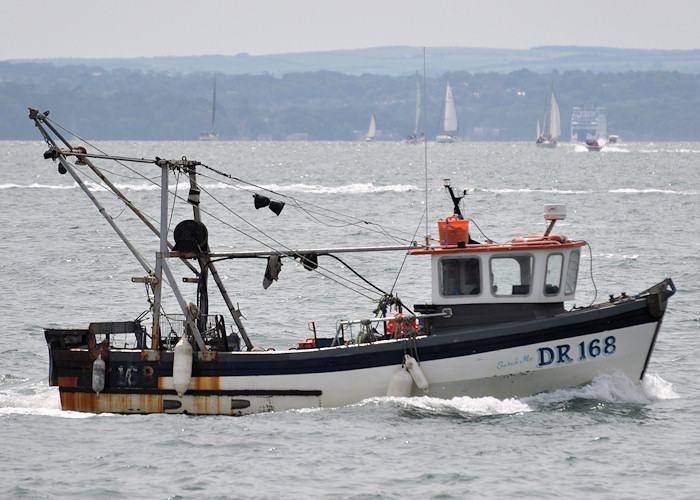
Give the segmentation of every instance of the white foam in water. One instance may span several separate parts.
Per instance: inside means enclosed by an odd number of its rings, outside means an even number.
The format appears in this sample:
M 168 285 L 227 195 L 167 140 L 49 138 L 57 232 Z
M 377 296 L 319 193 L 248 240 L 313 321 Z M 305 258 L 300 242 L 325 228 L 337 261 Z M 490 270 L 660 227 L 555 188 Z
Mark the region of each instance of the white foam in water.
M 522 399 L 526 403 L 537 406 L 554 404 L 575 399 L 587 399 L 600 401 L 608 403 L 626 403 L 645 404 L 657 400 L 674 398 L 678 397 L 672 389 L 670 384 L 664 381 L 656 375 L 647 375 L 642 382 L 631 380 L 620 373 L 604 374 L 597 377 L 589 384 L 580 387 L 556 390 Z
M 77 186 L 75 184 L 67 185 L 48 185 L 42 184 L 35 183 L 26 185 L 14 184 L 0 184 L 0 190 L 9 189 L 39 189 L 60 190 L 73 189 Z
M 465 413 L 482 416 L 490 415 L 511 414 L 533 411 L 527 404 L 517 399 L 511 398 L 501 400 L 494 397 L 487 397 L 473 398 L 465 396 L 448 399 L 435 398 L 427 396 L 409 398 L 399 397 L 393 397 L 379 398 L 383 401 L 389 401 L 410 407 L 426 410 L 439 412 L 446 410 L 456 410 Z
M 673 385 L 666 381 L 656 374 L 646 374 L 641 383 L 643 390 L 653 398 L 657 400 L 676 399 L 680 397 L 673 389 Z
M 386 192 L 406 192 L 418 190 L 417 186 L 411 185 L 400 185 L 376 186 L 371 183 L 358 183 L 349 185 L 333 186 L 326 186 L 302 184 L 292 184 L 283 186 L 279 185 L 266 185 L 261 187 L 277 192 L 294 192 L 324 194 L 334 194 L 338 193 L 349 194 L 377 193 Z
M 534 411 L 539 407 L 554 405 L 576 399 L 587 399 L 609 403 L 621 403 L 646 404 L 657 400 L 674 399 L 679 397 L 673 390 L 672 385 L 655 374 L 647 374 L 641 382 L 631 380 L 621 373 L 604 374 L 597 377 L 589 384 L 580 387 L 561 389 L 518 399 L 514 398 L 500 399 L 493 397 L 456 397 L 448 400 L 426 396 L 409 398 L 397 397 L 373 398 L 368 401 L 397 403 L 409 407 L 438 412 L 449 409 L 480 416 L 514 414 Z
M 57 415 L 61 414 L 59 393 L 57 388 L 49 387 L 44 384 L 39 383 L 31 386 L 22 386 L 18 385 L 4 388 L 0 395 L 0 414 L 14 414 Z

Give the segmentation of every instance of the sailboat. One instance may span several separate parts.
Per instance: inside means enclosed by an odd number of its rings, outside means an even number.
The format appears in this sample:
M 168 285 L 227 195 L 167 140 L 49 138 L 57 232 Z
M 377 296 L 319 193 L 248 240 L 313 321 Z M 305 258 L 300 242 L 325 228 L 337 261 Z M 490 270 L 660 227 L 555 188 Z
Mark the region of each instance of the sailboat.
M 211 124 L 210 122 L 211 130 L 200 133 L 200 140 L 205 141 L 215 141 L 219 139 L 219 134 L 214 128 L 216 108 L 216 79 L 215 77 L 213 88 L 213 96 L 212 113 Z
M 62 410 L 87 412 L 239 415 L 304 408 L 335 408 L 378 397 L 518 397 L 589 383 L 600 374 L 620 372 L 635 381 L 644 377 L 669 299 L 677 291 L 670 277 L 639 293 L 614 295 L 594 305 L 564 308 L 575 300 L 579 266 L 587 242 L 553 233 L 554 223 L 567 218 L 565 205 L 545 205 L 543 215 L 548 225 L 543 234 L 520 236 L 502 242 L 476 241 L 471 218 L 465 218 L 459 204 L 468 191 L 454 190 L 448 178 L 443 183 L 453 203 L 452 215 L 437 221 L 439 240 L 394 242 L 393 246 L 346 246 L 297 249 L 281 241 L 260 248 L 261 239 L 220 221 L 241 209 L 249 193 L 228 205 L 210 193 L 208 180 L 239 183 L 239 179 L 222 170 L 184 156 L 175 159 L 117 156 L 89 151 L 90 143 L 73 144 L 63 135 L 64 127 L 33 108 L 29 116 L 49 147 L 42 156 L 72 178 L 89 199 L 143 269 L 129 280 L 139 285 L 137 293 L 146 297 L 135 312 L 127 307 L 134 302 L 105 296 L 117 318 L 90 322 L 86 327 L 50 327 L 43 330 L 49 352 L 49 384 L 58 388 Z M 409 286 L 429 288 L 413 292 L 427 299 L 410 307 L 394 291 L 384 292 L 353 268 L 352 273 L 369 286 L 356 291 L 368 301 L 364 317 L 347 318 L 347 305 L 335 295 L 310 289 L 286 310 L 253 294 L 241 298 L 262 316 L 274 317 L 273 330 L 297 331 L 299 342 L 287 348 L 267 346 L 265 331 L 249 336 L 238 304 L 233 301 L 217 268 L 224 265 L 237 288 L 252 290 L 242 263 L 268 261 L 261 284 L 265 289 L 278 280 L 283 262 L 299 261 L 299 272 L 312 272 L 321 279 L 330 278 L 327 260 L 371 252 L 388 271 L 405 258 L 427 260 L 431 278 Z M 315 323 L 308 324 L 312 337 L 294 320 L 309 301 L 320 301 L 337 320 L 335 329 L 317 335 Z M 158 187 L 154 198 L 136 203 L 108 178 L 126 173 Z M 257 193 L 253 195 L 255 209 L 267 207 L 279 217 L 286 203 Z M 134 214 L 130 217 L 111 217 L 112 206 L 112 194 Z M 344 292 L 353 281 L 334 273 L 333 280 Z M 178 194 L 177 178 L 189 183 L 189 194 Z M 233 252 L 229 246 L 232 235 L 246 239 Z M 105 189 L 94 190 L 92 177 L 100 177 Z M 97 294 L 111 288 L 89 282 Z M 79 291 L 86 285 L 84 275 L 76 277 Z M 183 283 L 196 283 L 196 290 L 188 293 Z M 147 212 L 159 204 L 161 214 Z M 180 220 L 172 231 L 172 214 Z M 227 308 L 234 325 L 226 325 Z M 134 242 L 126 235 L 139 234 Z
M 410 143 L 412 144 L 420 142 L 421 138 L 418 137 L 418 130 L 420 117 L 421 97 L 420 79 L 418 73 L 416 73 L 416 97 L 415 120 L 414 127 L 412 135 L 409 136 L 404 139 L 404 143 Z
M 552 85 L 550 99 L 548 105 L 545 105 L 545 110 L 543 116 L 542 128 L 540 131 L 539 120 L 538 123 L 538 136 L 536 142 L 536 146 L 543 147 L 554 148 L 557 144 L 557 140 L 561 134 L 561 130 L 560 111 L 554 90 Z
M 374 141 L 374 140 L 376 133 L 376 122 L 374 113 L 372 113 L 371 116 L 370 123 L 367 134 L 365 138 L 365 141 L 370 142 Z
M 437 143 L 447 143 L 456 142 L 458 139 L 456 133 L 458 129 L 458 124 L 455 106 L 451 87 L 449 81 L 447 81 L 443 117 L 444 117 L 442 134 L 439 134 L 436 138 Z

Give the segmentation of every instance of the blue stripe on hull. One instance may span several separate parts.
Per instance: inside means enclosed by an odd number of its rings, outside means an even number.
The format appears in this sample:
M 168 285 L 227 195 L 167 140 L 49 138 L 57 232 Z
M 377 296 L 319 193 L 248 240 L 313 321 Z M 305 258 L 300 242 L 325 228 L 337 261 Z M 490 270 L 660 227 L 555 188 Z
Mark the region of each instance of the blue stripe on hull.
M 637 300 L 606 308 L 582 310 L 551 318 L 468 329 L 446 333 L 441 333 L 417 339 L 418 358 L 422 361 L 432 361 L 495 351 L 592 334 L 658 321 L 650 313 L 645 300 Z M 230 377 L 284 375 L 349 371 L 401 364 L 409 346 L 408 341 L 391 341 L 347 347 L 289 351 L 274 353 L 218 353 L 216 361 L 194 361 L 192 377 Z M 162 361 L 143 361 L 140 351 L 127 351 L 111 350 L 107 362 L 108 371 L 106 393 L 111 389 L 131 391 L 158 390 L 158 378 L 172 376 L 173 352 L 163 353 Z M 78 377 L 77 387 L 91 390 L 91 365 L 86 350 L 76 351 L 56 349 L 52 353 L 54 368 L 60 377 Z

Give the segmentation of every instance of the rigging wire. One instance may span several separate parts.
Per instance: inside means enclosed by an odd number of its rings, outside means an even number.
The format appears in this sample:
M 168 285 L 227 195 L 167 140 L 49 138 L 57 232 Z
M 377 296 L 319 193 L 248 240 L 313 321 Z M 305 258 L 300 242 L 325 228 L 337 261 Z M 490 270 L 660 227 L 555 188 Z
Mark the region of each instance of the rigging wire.
M 403 259 L 400 267 L 398 271 L 390 292 L 392 295 L 394 291 L 399 278 L 402 272 L 406 262 L 409 252 L 406 252 Z M 420 229 L 423 219 L 428 213 L 424 213 L 424 214 L 419 221 L 417 225 L 416 229 L 414 233 L 414 239 Z
M 594 287 L 594 297 L 588 307 L 592 306 L 597 298 L 597 293 L 598 293 L 596 284 L 595 283 L 593 272 L 593 260 L 592 249 L 589 243 L 587 241 L 586 243 L 587 248 L 588 246 L 589 252 L 590 265 L 589 267 L 590 271 L 590 275 L 593 287 Z
M 370 227 L 369 230 L 385 235 L 394 241 L 399 241 L 409 243 L 411 240 L 391 236 L 385 226 L 374 222 L 364 220 L 325 208 L 311 203 L 306 202 L 304 203 L 322 212 L 316 212 L 327 216 L 328 212 L 339 216 L 334 219 L 347 225 L 359 226 L 362 224 L 369 226 L 376 226 L 380 228 L 379 232 Z M 201 167 L 208 169 L 221 176 L 250 186 L 256 189 L 268 192 L 292 201 L 296 207 L 308 214 L 312 213 L 308 209 L 304 209 L 299 201 L 293 197 L 236 177 L 210 166 L 200 163 Z M 46 119 L 55 125 L 105 156 L 109 156 L 107 153 L 94 144 L 69 130 L 53 120 L 47 117 Z M 137 177 L 127 177 L 131 179 L 141 178 L 157 187 L 160 186 L 155 177 L 151 178 L 144 175 L 118 159 L 114 159 L 115 162 L 133 173 Z M 231 187 L 251 192 L 250 190 L 229 183 L 225 183 Z M 203 177 L 222 182 L 218 179 L 215 179 L 200 172 L 199 174 Z M 345 222 L 339 217 L 346 217 L 354 221 L 352 222 Z M 407 232 L 392 228 L 393 231 L 400 232 L 404 234 L 411 234 Z M 322 222 L 318 218 L 309 216 L 321 224 Z M 338 226 L 332 226 L 325 224 L 330 227 L 340 227 Z
M 488 242 L 494 242 L 495 244 L 495 241 L 488 237 L 484 232 L 474 220 L 475 219 L 470 219 L 470 224 L 473 224 L 479 231 L 486 240 Z
M 339 261 L 339 262 L 345 266 L 352 272 L 361 279 L 376 290 L 384 295 L 389 295 L 385 291 L 375 285 L 365 278 L 339 257 L 336 255 L 328 253 L 329 254 L 323 254 L 332 257 Z
M 263 232 L 263 231 L 241 216 L 233 211 L 226 205 L 215 197 L 205 188 L 198 184 L 199 189 L 203 192 L 209 195 L 212 199 L 226 210 L 239 219 L 264 235 L 275 243 L 289 252 L 295 252 L 293 249 Z M 360 284 L 347 280 L 338 274 L 320 265 L 315 271 L 338 284 L 356 292 L 357 293 L 371 299 L 366 295 L 327 275 L 319 271 L 318 268 L 332 275 L 349 282 L 360 288 L 369 289 Z M 239 232 L 256 241 L 262 245 L 273 251 L 277 251 L 277 249 L 263 241 L 245 233 L 217 216 L 207 212 L 206 213 L 211 217 L 217 220 L 223 224 Z M 219 260 L 225 260 L 228 258 L 216 259 Z M 303 254 L 297 256 L 304 258 Z
M 369 226 L 377 226 L 382 228 L 383 232 L 387 233 L 385 226 L 374 222 L 365 220 L 346 214 L 339 212 L 308 202 L 302 203 L 311 207 L 319 211 L 315 212 L 303 207 L 301 202 L 296 198 L 274 190 L 239 178 L 202 163 L 201 166 L 221 176 L 241 183 L 249 186 L 257 190 L 261 190 L 289 200 L 299 209 L 309 214 L 314 213 L 322 214 L 327 217 L 329 213 L 336 215 L 333 219 L 345 225 L 351 226 L 358 226 L 362 224 Z M 232 184 L 227 184 L 235 188 L 251 192 L 251 190 Z M 392 228 L 393 231 L 405 234 L 411 234 L 398 229 Z M 201 173 L 202 177 L 214 179 Z M 350 219 L 352 222 L 346 222 L 345 219 Z M 315 217 L 314 220 L 319 220 Z
M 353 291 L 367 298 L 372 300 L 373 298 L 351 287 L 339 280 L 344 280 L 356 287 L 369 291 L 371 290 L 362 285 L 348 280 L 337 273 L 322 266 L 318 266 L 327 274 L 317 270 L 318 273 L 330 280 Z M 287 250 L 293 253 L 293 249 L 276 240 L 265 233 L 243 217 L 233 211 L 199 183 L 196 185 L 213 200 L 243 222 L 249 225 L 254 229 L 260 232 L 275 243 Z M 232 225 L 213 213 L 201 207 L 201 211 L 211 218 L 236 231 L 248 238 L 253 240 L 271 250 L 276 252 L 276 249 L 262 240 Z M 81 169 L 76 166 L 79 171 L 97 185 L 101 186 L 108 193 L 126 204 L 125 200 L 112 191 L 106 188 L 100 180 L 96 180 L 90 173 Z M 169 188 L 168 192 L 173 195 L 173 198 L 187 203 L 187 199 L 177 193 L 177 189 L 174 191 Z M 155 223 L 158 222 L 157 218 L 143 212 L 144 215 Z M 171 219 L 170 226 L 172 221 L 172 213 L 175 203 L 172 203 Z M 169 226 L 168 233 L 172 233 Z M 339 279 L 334 279 L 331 275 L 335 276 Z M 143 257 L 142 252 L 137 253 Z M 119 160 L 118 163 L 123 164 Z
M 303 211 L 310 212 L 299 205 L 299 201 L 295 198 L 235 177 L 225 173 L 217 169 L 200 163 L 201 166 L 210 170 L 222 176 L 274 194 L 293 201 L 295 205 Z M 370 292 L 370 289 L 361 284 L 349 280 L 326 268 L 318 266 L 325 272 L 337 277 L 342 280 L 348 282 L 359 289 L 354 289 L 345 283 L 325 274 L 317 269 L 314 270 L 332 281 L 351 290 L 369 299 L 374 299 L 359 290 L 363 289 Z M 292 249 L 271 237 L 232 210 L 214 196 L 198 182 L 198 187 L 207 194 L 215 201 L 236 217 L 258 231 L 277 244 L 289 251 L 294 252 Z M 200 207 L 201 211 L 219 222 L 270 249 L 274 251 L 276 250 L 265 242 L 233 226 L 219 217 Z M 119 159 L 111 159 L 140 178 L 158 187 L 159 183 L 154 180 L 154 178 L 149 178 Z M 49 120 L 58 127 L 102 154 L 109 157 L 108 154 L 95 145 L 72 132 L 67 129 L 53 120 Z M 363 224 L 375 226 L 381 228 L 381 232 L 391 238 L 384 226 L 350 216 L 345 215 L 354 221 L 346 225 L 358 225 Z M 172 194 L 174 199 L 178 199 L 184 202 L 188 201 L 177 193 L 177 183 L 174 191 L 168 188 L 168 192 Z M 127 205 L 131 203 L 109 189 L 105 190 L 110 193 Z M 339 215 L 344 215 L 331 210 L 322 209 L 322 207 L 309 203 L 308 205 L 321 210 Z M 355 271 L 351 267 L 344 263 L 354 273 L 377 290 L 380 290 L 370 283 Z M 84 171 L 80 170 L 83 174 L 97 184 L 103 186 L 103 182 L 94 180 L 91 176 Z M 147 214 L 143 215 L 155 222 L 157 219 Z M 210 177 L 199 174 L 206 178 L 214 180 Z M 170 233 L 170 227 L 167 232 Z

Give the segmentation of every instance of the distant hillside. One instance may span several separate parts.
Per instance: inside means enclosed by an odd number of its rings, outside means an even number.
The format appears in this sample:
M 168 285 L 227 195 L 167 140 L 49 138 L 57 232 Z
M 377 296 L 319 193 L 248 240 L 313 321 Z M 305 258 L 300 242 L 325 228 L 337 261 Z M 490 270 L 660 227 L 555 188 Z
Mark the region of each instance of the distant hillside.
M 396 46 L 349 50 L 310 52 L 253 56 L 244 53 L 234 56 L 212 55 L 181 57 L 163 57 L 120 59 L 51 59 L 11 62 L 47 62 L 58 66 L 77 65 L 97 66 L 109 70 L 122 68 L 135 70 L 186 74 L 200 72 L 236 75 L 249 74 L 253 75 L 268 74 L 276 76 L 298 72 L 333 71 L 350 75 L 373 74 L 395 76 L 403 76 L 423 71 L 423 47 Z M 671 71 L 700 74 L 700 50 L 652 50 L 565 46 L 547 46 L 524 50 L 508 49 L 442 47 L 426 49 L 426 62 L 428 77 L 456 71 L 475 73 L 488 72 L 507 73 L 524 68 L 537 73 L 563 72 L 573 70 L 600 72 L 651 71 Z
M 607 132 L 623 136 L 623 140 L 700 141 L 700 75 L 671 71 L 642 71 L 600 72 L 572 70 L 543 73 L 522 69 L 506 73 L 454 71 L 427 79 L 427 136 L 432 139 L 438 132 L 447 76 L 451 82 L 459 120 L 459 134 L 466 140 L 534 140 L 537 120 L 542 118 L 544 104 L 553 83 L 562 109 L 563 140 L 569 140 L 573 106 L 588 105 L 606 106 Z M 51 116 L 81 136 L 93 139 L 195 140 L 210 127 L 214 72 L 186 73 L 125 68 L 111 69 L 86 64 L 59 66 L 47 63 L 0 63 L 0 139 L 36 139 L 36 132 L 27 117 L 27 106 L 52 111 Z M 399 141 L 414 129 L 416 69 L 406 75 L 348 74 L 337 71 L 305 71 L 282 74 L 217 74 L 217 107 L 215 127 L 223 140 L 360 140 L 366 133 L 371 112 L 377 117 L 377 140 Z M 404 65 L 416 67 L 417 60 Z

